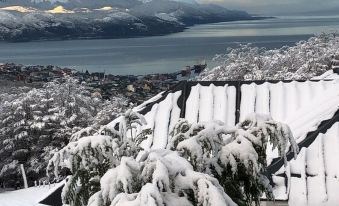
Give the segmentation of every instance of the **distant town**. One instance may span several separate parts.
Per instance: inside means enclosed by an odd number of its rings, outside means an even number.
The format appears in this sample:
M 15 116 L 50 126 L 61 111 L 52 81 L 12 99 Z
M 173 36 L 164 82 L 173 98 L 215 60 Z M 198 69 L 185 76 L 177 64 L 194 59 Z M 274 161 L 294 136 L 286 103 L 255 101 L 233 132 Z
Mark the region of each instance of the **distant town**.
M 88 86 L 93 95 L 98 95 L 105 99 L 109 99 L 113 96 L 120 95 L 126 96 L 132 103 L 138 104 L 152 97 L 162 91 L 168 90 L 181 80 L 187 80 L 193 78 L 204 70 L 207 66 L 205 62 L 191 66 L 188 66 L 182 70 L 178 69 L 178 72 L 162 74 L 153 74 L 136 76 L 132 75 L 120 75 L 106 74 L 103 72 L 93 72 L 91 73 L 87 71 L 83 72 L 68 68 L 63 68 L 51 65 L 45 66 L 38 65 L 30 66 L 10 63 L 0 64 L 0 81 L 8 81 L 17 83 L 17 85 L 36 86 L 40 86 L 42 83 L 61 79 L 66 76 L 70 76 L 76 79 L 80 82 L 85 82 Z

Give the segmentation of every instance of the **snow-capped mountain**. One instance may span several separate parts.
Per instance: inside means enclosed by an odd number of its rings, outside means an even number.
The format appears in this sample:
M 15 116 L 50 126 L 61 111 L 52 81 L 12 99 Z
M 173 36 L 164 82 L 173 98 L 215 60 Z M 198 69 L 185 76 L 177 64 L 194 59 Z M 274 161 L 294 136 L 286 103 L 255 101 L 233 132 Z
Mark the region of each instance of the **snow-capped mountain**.
M 1 3 L 0 5 L 9 6 L 16 5 L 25 6 L 29 6 L 42 9 L 49 9 L 53 8 L 57 6 L 62 6 L 68 9 L 83 8 L 83 7 L 91 9 L 96 8 L 100 8 L 106 6 L 120 7 L 125 8 L 129 8 L 134 6 L 138 4 L 142 4 L 143 3 L 138 0 L 94 0 L 96 1 L 90 0 L 13 0 L 9 1 L 6 1 Z
M 0 40 L 15 41 L 24 41 L 38 39 L 90 38 L 109 38 L 160 35 L 181 31 L 188 26 L 196 24 L 248 19 L 253 19 L 247 12 L 229 10 L 220 6 L 205 4 L 199 4 L 192 0 L 185 0 L 185 2 L 174 0 L 107 0 L 103 1 L 83 0 L 12 0 L 0 4 Z
M 172 0 L 170 1 L 175 1 L 180 2 L 192 4 L 196 4 L 198 3 L 194 0 Z M 154 1 L 158 1 L 156 0 L 138 0 L 144 3 L 148 3 Z

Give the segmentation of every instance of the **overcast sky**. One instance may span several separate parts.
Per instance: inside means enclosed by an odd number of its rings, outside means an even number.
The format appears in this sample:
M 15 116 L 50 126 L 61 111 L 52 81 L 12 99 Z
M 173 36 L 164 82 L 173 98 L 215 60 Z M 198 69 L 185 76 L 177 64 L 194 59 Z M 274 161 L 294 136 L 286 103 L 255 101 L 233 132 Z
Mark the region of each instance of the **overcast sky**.
M 227 8 L 238 9 L 242 9 L 247 11 L 251 13 L 266 14 L 272 15 L 287 14 L 304 12 L 313 11 L 321 11 L 332 10 L 337 7 L 339 13 L 339 0 L 196 0 L 202 2 L 202 1 L 206 2 L 215 3 L 225 6 Z

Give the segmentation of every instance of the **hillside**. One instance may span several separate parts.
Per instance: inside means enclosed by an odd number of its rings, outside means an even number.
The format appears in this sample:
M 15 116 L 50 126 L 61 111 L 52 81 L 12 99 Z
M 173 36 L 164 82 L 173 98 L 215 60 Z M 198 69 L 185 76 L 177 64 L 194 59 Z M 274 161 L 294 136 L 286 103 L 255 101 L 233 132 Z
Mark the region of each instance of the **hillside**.
M 255 19 L 247 13 L 242 11 L 229 10 L 219 6 L 206 4 L 202 5 L 195 3 L 188 3 L 166 0 L 141 1 L 135 0 L 121 1 L 117 0 L 101 1 L 90 1 L 86 0 L 76 1 L 40 1 L 37 3 L 29 1 L 15 0 L 0 3 L 0 40 L 7 41 L 20 41 L 62 39 L 93 38 L 119 38 L 160 35 L 183 31 L 188 26 L 197 24 L 250 19 Z

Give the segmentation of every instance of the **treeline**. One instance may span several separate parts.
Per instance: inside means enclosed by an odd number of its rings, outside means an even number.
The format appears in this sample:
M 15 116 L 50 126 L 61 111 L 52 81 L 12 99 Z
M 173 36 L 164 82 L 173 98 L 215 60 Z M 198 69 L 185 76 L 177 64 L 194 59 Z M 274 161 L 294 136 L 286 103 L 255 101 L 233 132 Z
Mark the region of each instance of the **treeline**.
M 267 50 L 269 49 L 256 47 L 250 44 L 239 45 L 237 48 L 229 48 L 225 54 L 216 55 L 214 59 L 220 66 L 203 71 L 198 79 L 206 81 L 225 80 L 285 80 L 293 80 L 310 79 L 316 76 L 318 76 L 331 69 L 332 69 L 334 59 L 339 59 L 339 37 L 337 33 L 326 33 L 310 38 L 306 41 L 300 41 L 294 46 L 289 47 L 287 46 L 277 49 Z

